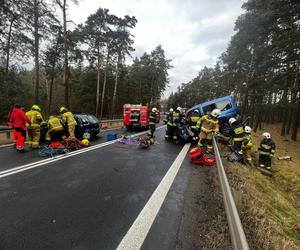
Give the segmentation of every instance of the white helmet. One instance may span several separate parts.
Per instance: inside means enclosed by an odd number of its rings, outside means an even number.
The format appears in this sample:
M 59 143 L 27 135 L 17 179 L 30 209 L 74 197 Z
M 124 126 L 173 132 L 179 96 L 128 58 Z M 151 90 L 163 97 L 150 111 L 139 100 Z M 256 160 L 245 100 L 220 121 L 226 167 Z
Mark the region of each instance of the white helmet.
M 245 130 L 245 132 L 250 134 L 252 132 L 252 128 L 249 126 L 245 126 L 244 132 Z
M 221 113 L 222 112 L 218 109 L 214 109 L 211 113 L 211 116 L 216 117 L 214 118 L 218 117 Z
M 178 110 L 180 113 L 182 109 L 180 106 L 175 109 Z
M 236 122 L 236 119 L 233 117 L 231 117 L 228 122 L 229 122 L 230 126 L 231 125 L 235 122 Z
M 172 107 L 171 109 L 170 107 L 169 112 L 173 112 L 174 111 Z
M 157 112 L 158 111 L 157 108 L 153 107 L 152 110 L 152 112 Z
M 263 137 L 267 139 L 270 139 L 271 138 L 271 134 L 267 132 L 266 132 L 262 134 Z
M 195 113 L 198 113 L 199 115 L 199 111 L 200 110 L 196 109 L 192 111 Z

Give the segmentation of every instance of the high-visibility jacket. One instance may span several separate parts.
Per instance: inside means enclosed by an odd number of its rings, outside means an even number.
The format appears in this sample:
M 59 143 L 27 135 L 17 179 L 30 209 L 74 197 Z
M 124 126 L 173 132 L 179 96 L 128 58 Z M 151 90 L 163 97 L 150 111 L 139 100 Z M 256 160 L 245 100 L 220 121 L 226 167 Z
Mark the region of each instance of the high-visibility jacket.
M 31 110 L 27 112 L 26 113 L 27 117 L 30 119 L 31 123 L 31 127 L 39 127 L 42 122 L 43 122 L 43 118 L 40 112 L 35 110 Z
M 189 122 L 190 128 L 194 129 L 198 129 L 198 128 L 197 124 L 200 119 L 200 115 L 198 114 L 192 114 L 189 118 Z
M 263 139 L 260 144 L 260 147 L 258 148 L 259 154 L 269 156 L 271 157 L 274 156 L 275 152 L 276 146 L 272 139 Z
M 156 123 L 156 113 L 151 111 L 149 115 L 149 124 L 153 124 L 152 125 Z
M 253 147 L 252 138 L 250 134 L 248 134 L 243 137 L 242 149 L 247 150 L 251 149 Z
M 173 111 L 172 122 L 173 126 L 175 126 L 181 122 L 181 120 L 182 116 L 181 116 L 180 112 L 176 111 L 174 113 Z
M 9 122 L 15 129 L 19 129 L 26 130 L 26 123 L 31 124 L 31 122 L 30 120 L 23 111 L 19 108 L 14 108 L 11 114 Z
M 64 129 L 64 128 L 60 121 L 57 117 L 52 117 L 54 118 L 49 119 L 48 124 L 48 128 L 53 131 L 60 131 Z
M 75 125 L 73 126 L 77 125 L 77 123 L 73 115 L 70 111 L 68 111 L 62 114 L 62 122 L 67 125 L 70 126 Z
M 204 115 L 198 120 L 197 124 L 197 128 L 200 129 L 201 127 L 201 131 L 205 133 L 209 133 L 214 132 L 218 133 L 219 132 L 219 128 L 218 119 L 215 118 L 208 115 Z
M 244 139 L 244 130 L 243 125 L 238 122 L 234 122 L 232 125 L 231 130 L 232 128 L 231 132 L 231 136 L 233 139 L 233 141 L 243 141 Z

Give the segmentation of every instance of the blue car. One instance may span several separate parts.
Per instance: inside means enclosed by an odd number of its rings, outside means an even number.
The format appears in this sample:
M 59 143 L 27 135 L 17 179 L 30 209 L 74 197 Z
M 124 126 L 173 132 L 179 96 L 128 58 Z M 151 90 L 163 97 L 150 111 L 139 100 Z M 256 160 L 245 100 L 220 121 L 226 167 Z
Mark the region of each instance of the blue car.
M 87 114 L 75 114 L 74 117 L 77 122 L 77 125 L 75 129 L 75 134 L 76 138 L 82 139 L 86 139 L 90 140 L 93 139 L 100 133 L 101 123 L 95 116 Z
M 221 125 L 227 122 L 229 118 L 234 117 L 238 114 L 238 110 L 237 105 L 235 101 L 232 97 L 233 96 L 226 96 L 217 99 L 199 104 L 193 107 L 186 112 L 186 116 L 188 117 L 195 109 L 198 109 L 201 115 L 201 116 L 205 115 L 209 113 L 213 110 L 215 109 L 219 109 L 221 110 L 221 114 L 218 118 L 218 119 Z

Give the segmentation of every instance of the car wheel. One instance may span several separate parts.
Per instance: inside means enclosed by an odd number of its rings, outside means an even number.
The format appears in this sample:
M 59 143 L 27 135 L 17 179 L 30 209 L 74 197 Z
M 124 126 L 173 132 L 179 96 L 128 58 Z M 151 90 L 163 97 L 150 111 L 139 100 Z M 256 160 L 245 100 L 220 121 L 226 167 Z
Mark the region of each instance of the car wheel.
M 91 137 L 91 133 L 86 131 L 86 133 L 85 131 L 82 135 L 82 138 L 85 139 L 90 140 L 92 136 Z

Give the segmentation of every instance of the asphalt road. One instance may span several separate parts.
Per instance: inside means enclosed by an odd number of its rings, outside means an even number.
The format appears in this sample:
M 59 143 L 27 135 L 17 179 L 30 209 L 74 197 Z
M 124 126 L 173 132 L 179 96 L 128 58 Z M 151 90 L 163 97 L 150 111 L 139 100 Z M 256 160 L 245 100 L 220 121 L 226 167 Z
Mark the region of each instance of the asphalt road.
M 183 147 L 182 145 L 175 145 L 164 140 L 164 128 L 156 131 L 156 144 L 149 149 L 143 150 L 133 145 L 124 145 L 116 143 L 38 167 L 0 178 L 0 249 L 116 249 L 153 193 L 164 177 Z M 187 156 L 184 161 L 143 244 L 141 249 L 174 249 L 176 242 L 176 236 L 183 208 L 184 195 L 188 182 L 191 169 Z M 1 171 L 14 168 L 27 163 L 31 163 L 41 159 L 35 150 L 22 154 L 17 154 L 11 147 L 0 149 Z M 114 132 L 109 131 L 102 134 L 101 138 L 94 143 L 99 144 L 105 142 L 105 133 Z M 116 133 L 125 133 L 122 129 L 117 129 Z

